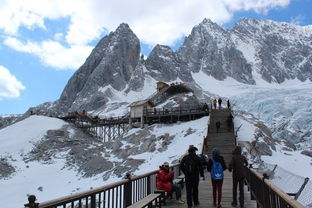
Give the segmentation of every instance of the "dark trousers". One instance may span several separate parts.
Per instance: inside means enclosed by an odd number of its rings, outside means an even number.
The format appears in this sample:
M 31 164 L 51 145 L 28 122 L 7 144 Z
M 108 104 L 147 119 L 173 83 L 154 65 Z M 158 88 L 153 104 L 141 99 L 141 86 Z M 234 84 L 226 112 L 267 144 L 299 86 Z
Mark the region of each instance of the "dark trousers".
M 187 204 L 188 206 L 192 206 L 194 201 L 194 204 L 198 204 L 199 203 L 198 196 L 198 191 L 199 179 L 198 177 L 196 178 L 185 178 L 186 190 L 187 200 Z
M 210 180 L 212 181 L 213 191 L 213 203 L 216 205 L 220 205 L 221 203 L 222 194 L 222 190 L 223 180 Z
M 240 179 L 237 179 L 233 178 L 233 201 L 236 205 L 237 203 L 237 186 L 239 183 L 239 201 L 241 206 L 245 205 L 244 204 L 244 180 L 245 180 L 244 178 Z
M 180 184 L 172 184 L 173 192 L 175 192 L 177 201 L 179 199 L 181 199 L 181 195 L 182 195 L 181 191 L 181 187 Z

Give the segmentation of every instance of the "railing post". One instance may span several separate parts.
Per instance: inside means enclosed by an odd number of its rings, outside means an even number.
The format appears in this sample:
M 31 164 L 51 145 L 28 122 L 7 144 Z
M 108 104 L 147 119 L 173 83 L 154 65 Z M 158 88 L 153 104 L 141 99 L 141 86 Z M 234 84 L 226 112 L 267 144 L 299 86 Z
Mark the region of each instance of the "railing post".
M 125 183 L 124 188 L 124 203 L 125 207 L 127 207 L 131 205 L 132 203 L 132 182 L 130 173 L 127 173 L 126 175 L 126 179 L 128 179 L 128 181 L 129 182 Z
M 148 175 L 147 178 L 147 194 L 148 196 L 151 192 L 151 175 Z
M 265 180 L 269 178 L 269 176 L 265 173 L 264 172 L 261 185 L 262 187 L 262 197 L 263 195 L 262 201 L 263 205 L 265 208 L 267 207 L 271 207 L 270 204 L 270 194 L 271 190 L 269 189 L 265 183 Z
M 96 208 L 96 196 L 97 195 L 93 194 L 91 196 L 91 208 Z
M 307 179 L 306 177 L 301 187 L 297 193 L 294 198 L 296 201 L 298 199 L 301 193 L 308 182 L 309 180 L 308 176 Z

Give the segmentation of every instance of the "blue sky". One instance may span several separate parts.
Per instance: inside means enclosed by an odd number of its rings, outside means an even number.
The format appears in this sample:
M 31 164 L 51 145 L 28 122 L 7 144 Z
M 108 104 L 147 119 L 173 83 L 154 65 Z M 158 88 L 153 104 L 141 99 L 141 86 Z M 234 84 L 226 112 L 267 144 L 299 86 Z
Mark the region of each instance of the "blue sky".
M 168 45 L 176 50 L 194 26 L 200 23 L 204 18 L 208 18 L 226 28 L 230 28 L 243 17 L 266 19 L 287 22 L 299 25 L 312 25 L 312 0 L 216 0 L 177 0 L 165 1 L 139 0 L 128 2 L 117 0 L 113 2 L 106 0 L 43 0 L 39 1 L 33 0 L 22 1 L 16 0 L 0 0 L 0 114 L 9 114 L 24 113 L 28 108 L 45 102 L 57 100 L 68 81 L 73 74 L 85 60 L 97 42 L 108 33 L 115 30 L 118 25 L 123 22 L 128 23 L 131 28 L 141 41 L 143 55 L 148 55 L 154 45 L 158 43 Z

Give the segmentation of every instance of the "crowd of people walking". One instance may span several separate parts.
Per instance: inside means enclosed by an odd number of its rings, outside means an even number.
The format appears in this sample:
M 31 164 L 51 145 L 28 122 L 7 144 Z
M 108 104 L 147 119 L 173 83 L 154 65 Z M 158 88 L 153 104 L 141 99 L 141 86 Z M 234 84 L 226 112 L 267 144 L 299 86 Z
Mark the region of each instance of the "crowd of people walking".
M 220 109 L 222 108 L 222 102 L 223 102 L 222 98 L 217 98 L 219 99 L 213 99 L 212 103 L 213 107 L 213 109 L 217 109 L 217 106 L 219 110 Z M 227 108 L 230 109 L 231 107 L 230 101 L 228 99 L 227 101 Z
M 205 167 L 210 174 L 212 189 L 213 207 L 222 208 L 221 201 L 222 203 L 222 189 L 224 177 L 224 172 L 227 168 L 229 172 L 232 172 L 232 197 L 233 197 L 231 205 L 237 207 L 239 201 L 239 207 L 244 208 L 244 185 L 245 177 L 244 166 L 248 165 L 246 157 L 242 155 L 242 150 L 240 146 L 236 146 L 232 153 L 232 158 L 230 162 L 227 166 L 219 148 L 213 148 L 212 153 L 212 157 L 208 159 L 207 156 L 202 154 L 198 155 L 196 154 L 197 148 L 192 145 L 189 145 L 188 152 L 181 160 L 180 167 L 185 176 L 186 195 L 187 207 L 189 208 L 200 205 L 199 196 L 199 189 L 198 189 L 200 178 L 205 181 L 204 170 Z M 169 164 L 165 162 L 157 173 L 157 189 L 164 190 L 166 191 L 168 195 L 172 197 L 172 193 L 176 192 L 176 202 L 180 204 L 186 203 L 181 198 L 181 185 L 173 183 L 173 173 L 169 171 Z M 239 200 L 237 200 L 237 187 L 239 187 Z
M 239 204 L 239 208 L 244 208 L 244 188 L 245 176 L 244 167 L 248 165 L 246 157 L 242 155 L 242 150 L 240 146 L 236 146 L 232 153 L 232 157 L 229 163 L 227 165 L 220 149 L 216 148 L 212 148 L 211 159 L 202 154 L 198 155 L 195 152 L 199 150 L 192 145 L 190 145 L 186 154 L 182 159 L 180 163 L 180 168 L 185 177 L 186 195 L 186 199 L 187 207 L 189 208 L 200 205 L 199 196 L 199 189 L 198 189 L 200 178 L 205 181 L 204 170 L 205 168 L 210 173 L 210 177 L 212 189 L 212 202 L 214 207 L 221 208 L 222 206 L 222 190 L 224 178 L 224 171 L 232 172 L 232 201 L 231 205 L 236 208 Z M 181 187 L 173 187 L 176 185 L 171 183 L 167 185 L 167 188 L 163 187 L 169 194 L 176 191 L 176 199 L 178 203 L 185 203 L 181 199 Z M 230 113 L 224 122 L 227 127 L 228 132 L 233 131 L 233 115 Z M 218 104 L 218 109 L 222 109 L 222 99 L 213 99 L 213 105 L 212 109 L 217 109 Z M 221 122 L 216 120 L 216 133 L 220 133 Z M 227 100 L 227 108 L 231 108 L 230 100 Z M 168 175 L 169 181 L 173 179 L 173 175 Z M 158 178 L 162 178 L 160 170 Z M 239 187 L 239 196 L 237 201 L 238 189 Z M 157 181 L 157 188 L 163 188 L 159 186 Z M 222 132 L 227 130 L 225 127 Z

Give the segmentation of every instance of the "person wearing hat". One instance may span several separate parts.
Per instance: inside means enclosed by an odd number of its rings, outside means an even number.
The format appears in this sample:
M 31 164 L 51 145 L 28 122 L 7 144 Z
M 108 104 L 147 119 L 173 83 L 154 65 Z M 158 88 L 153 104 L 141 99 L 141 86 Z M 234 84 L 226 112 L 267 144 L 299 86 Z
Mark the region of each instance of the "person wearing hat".
M 30 203 L 24 204 L 24 207 L 27 208 L 38 208 L 39 204 L 40 203 L 35 203 L 36 199 L 36 196 L 34 195 L 30 195 L 28 198 L 28 202 Z
M 189 208 L 193 207 L 193 202 L 195 206 L 199 205 L 198 194 L 199 176 L 203 177 L 204 179 L 204 174 L 200 158 L 196 155 L 197 148 L 192 145 L 190 145 L 188 150 L 188 154 L 183 157 L 180 164 L 180 167 L 185 176 L 185 180 L 187 196 L 187 202 L 188 208 Z
M 185 202 L 182 200 L 181 199 L 182 191 L 181 193 L 181 188 L 179 184 L 173 184 L 173 182 L 172 182 L 174 177 L 173 173 L 169 171 L 169 164 L 168 162 L 164 162 L 163 165 L 161 165 L 159 170 L 157 171 L 156 180 L 156 188 L 160 190 L 165 190 L 169 196 L 172 196 L 172 193 L 175 192 L 176 194 L 176 202 L 180 204 L 184 204 Z

